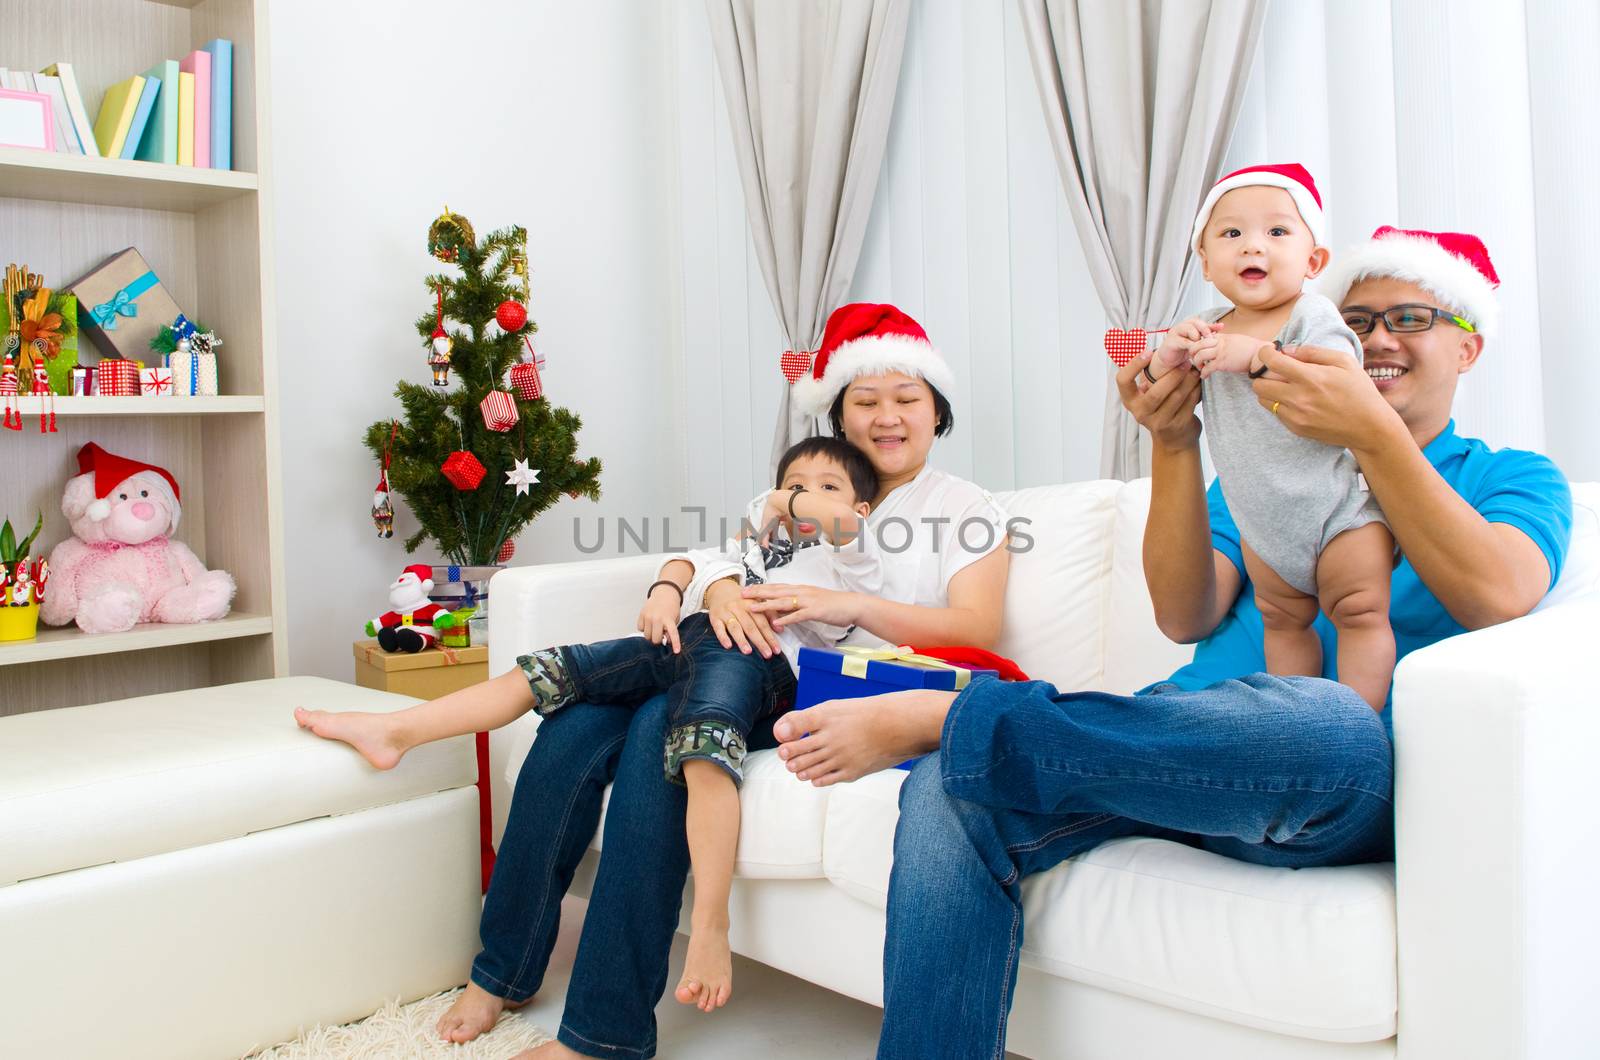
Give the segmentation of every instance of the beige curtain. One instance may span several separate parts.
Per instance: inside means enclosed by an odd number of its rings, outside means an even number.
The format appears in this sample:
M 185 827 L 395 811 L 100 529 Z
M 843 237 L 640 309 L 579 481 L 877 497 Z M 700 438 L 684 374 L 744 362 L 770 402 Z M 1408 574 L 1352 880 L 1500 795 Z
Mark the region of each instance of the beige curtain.
M 857 265 L 885 148 L 906 34 L 910 0 L 706 0 L 713 44 L 724 90 L 756 252 L 769 293 L 791 350 L 816 349 L 828 314 L 844 299 Z M 788 381 L 779 373 L 779 350 L 754 350 L 760 372 L 768 372 L 783 391 L 773 445 L 773 463 L 792 442 L 817 432 L 814 420 L 791 409 Z
M 1173 322 L 1192 263 L 1187 243 L 1194 216 L 1219 171 L 1239 110 L 1267 5 L 1266 0 L 1018 0 L 1030 57 L 1073 220 L 1110 327 L 1159 329 Z M 1107 478 L 1132 479 L 1148 473 L 1148 448 L 1141 450 L 1139 427 L 1120 405 L 1107 358 L 1108 387 L 1100 469 Z M 1102 349 L 1081 351 L 1104 359 Z

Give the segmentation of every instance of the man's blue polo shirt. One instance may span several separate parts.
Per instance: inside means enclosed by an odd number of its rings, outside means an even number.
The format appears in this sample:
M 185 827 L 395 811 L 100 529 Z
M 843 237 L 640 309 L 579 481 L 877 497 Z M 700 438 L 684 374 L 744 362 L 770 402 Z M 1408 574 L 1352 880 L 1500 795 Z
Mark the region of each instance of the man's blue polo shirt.
M 1458 437 L 1453 420 L 1422 452 L 1442 478 L 1489 522 L 1510 524 L 1525 533 L 1542 551 L 1549 566 L 1552 587 L 1559 576 L 1569 546 L 1573 516 L 1570 488 L 1564 476 L 1545 455 L 1512 449 L 1492 450 L 1480 440 Z M 1193 661 L 1173 674 L 1169 681 L 1191 691 L 1265 669 L 1262 619 L 1244 568 L 1239 533 L 1216 481 L 1207 493 L 1213 547 L 1231 560 L 1244 580 L 1239 597 L 1217 629 L 1196 647 Z M 1465 630 L 1421 581 L 1408 559 L 1402 559 L 1392 578 L 1390 616 L 1399 657 Z M 1315 623 L 1323 645 L 1324 677 L 1336 680 L 1336 632 L 1324 614 Z

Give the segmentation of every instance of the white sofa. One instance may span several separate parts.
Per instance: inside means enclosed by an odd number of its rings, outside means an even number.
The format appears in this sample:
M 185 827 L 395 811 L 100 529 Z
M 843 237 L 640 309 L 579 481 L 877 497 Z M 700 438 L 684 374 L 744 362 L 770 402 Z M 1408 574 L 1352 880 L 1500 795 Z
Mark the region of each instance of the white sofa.
M 418 748 L 393 771 L 379 773 L 346 748 L 297 729 L 289 711 L 296 705 L 383 711 L 410 705 L 411 699 L 317 678 L 299 677 L 222 686 L 0 718 L 0 1057 L 58 1060 L 111 1057 L 169 1060 L 234 1056 L 296 1036 L 300 1029 L 361 1018 L 396 996 L 409 1000 L 463 983 L 477 947 L 480 890 L 475 752 L 469 737 Z
M 1600 702 L 1590 664 L 1600 620 L 1600 484 L 1580 485 L 1572 562 L 1551 598 L 1530 617 L 1444 642 L 1408 657 L 1395 675 L 1398 864 L 1294 871 L 1251 866 L 1172 843 L 1135 837 L 1106 844 L 1025 883 L 1026 941 L 1007 1047 L 1031 1058 L 1378 1058 L 1449 1060 L 1600 1056 L 1593 1005 L 1600 940 L 1600 905 L 1591 895 L 1600 870 L 1600 834 L 1589 777 L 1600 738 Z M 733 904 L 733 945 L 739 953 L 851 996 L 880 1005 L 884 913 L 901 771 L 821 790 L 796 782 L 767 751 L 750 761 Z M 999 498 L 1013 515 L 1031 518 L 1036 547 L 1013 558 L 1002 652 L 1063 689 L 1134 690 L 1185 663 L 1192 649 L 1168 642 L 1156 628 L 1139 557 L 1150 483 L 1087 482 L 1024 490 Z M 494 580 L 490 672 L 504 672 L 527 647 L 628 635 L 657 559 L 636 557 L 512 569 Z M 495 735 L 491 747 L 497 838 L 537 721 L 532 716 Z M 592 850 L 574 888 L 585 894 L 596 856 Z

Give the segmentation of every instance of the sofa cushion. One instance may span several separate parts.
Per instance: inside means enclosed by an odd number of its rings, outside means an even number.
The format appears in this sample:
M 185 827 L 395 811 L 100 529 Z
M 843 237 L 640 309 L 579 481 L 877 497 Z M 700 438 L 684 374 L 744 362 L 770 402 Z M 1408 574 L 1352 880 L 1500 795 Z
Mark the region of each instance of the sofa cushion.
M 1170 641 L 1157 627 L 1143 566 L 1143 536 L 1151 498 L 1151 480 L 1147 478 L 1125 483 L 1117 493 L 1111 536 L 1110 576 L 1105 586 L 1107 603 L 1105 675 L 1102 690 L 1127 695 L 1149 684 L 1164 679 L 1193 659 L 1195 647 Z
M 1067 688 L 1100 688 L 1103 682 L 1104 597 L 1111 554 L 1110 535 L 1119 482 L 1102 481 L 1021 490 L 996 496 L 1012 520 L 1029 520 L 1015 533 L 998 652 L 1016 661 L 1028 675 Z
M 476 760 L 470 736 L 418 747 L 392 771 L 377 771 L 345 744 L 323 740 L 297 727 L 291 713 L 295 705 L 336 710 L 392 711 L 414 703 L 412 699 L 319 678 L 297 677 L 204 688 L 84 706 L 0 717 L 0 887 L 39 876 L 184 849 L 319 817 L 364 810 L 475 783 Z
M 1378 1041 L 1394 1033 L 1397 1001 L 1393 865 L 1289 871 L 1252 865 L 1163 840 L 1136 838 L 1109 842 L 1024 882 L 1024 962 L 1051 974 L 1228 1021 L 1328 1041 Z M 823 846 L 825 874 L 842 890 L 878 909 L 885 909 L 902 772 L 891 771 L 829 789 Z

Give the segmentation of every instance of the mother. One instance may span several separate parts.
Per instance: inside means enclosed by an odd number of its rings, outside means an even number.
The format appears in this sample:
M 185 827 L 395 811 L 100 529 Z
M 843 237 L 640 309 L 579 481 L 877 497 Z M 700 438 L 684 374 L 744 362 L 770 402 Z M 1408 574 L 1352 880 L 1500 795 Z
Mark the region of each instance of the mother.
M 474 962 L 467 990 L 438 1024 L 441 1037 L 464 1042 L 491 1028 L 503 1008 L 528 1000 L 540 987 L 557 934 L 560 904 L 598 823 L 604 787 L 613 782 L 603 845 L 557 1039 L 530 1056 L 651 1057 L 656 1049 L 655 1005 L 665 989 L 670 949 L 690 860 L 684 833 L 685 791 L 664 778 L 661 755 L 667 726 L 665 695 L 635 709 L 597 705 L 557 713 L 544 720 L 519 776 L 480 927 L 483 950 Z M 1003 544 L 1005 515 L 983 490 L 926 464 L 934 440 L 952 427 L 950 369 L 916 322 L 891 305 L 843 306 L 830 317 L 812 375 L 795 385 L 795 402 L 867 454 L 881 478 L 872 521 L 885 544 L 885 594 L 911 605 L 802 586 L 768 585 L 744 589 L 732 578 L 707 586 L 702 599 L 725 648 L 766 653 L 779 650 L 772 626 L 809 618 L 859 627 L 892 643 L 993 645 L 999 635 L 1009 555 Z

